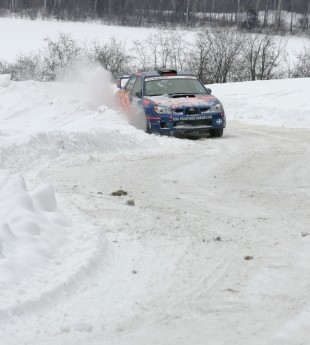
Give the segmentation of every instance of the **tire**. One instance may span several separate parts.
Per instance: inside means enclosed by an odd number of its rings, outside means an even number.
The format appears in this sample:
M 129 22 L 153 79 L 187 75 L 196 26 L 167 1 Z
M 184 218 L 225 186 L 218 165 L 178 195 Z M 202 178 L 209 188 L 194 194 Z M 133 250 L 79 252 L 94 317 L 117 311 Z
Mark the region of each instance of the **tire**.
M 152 133 L 151 129 L 151 125 L 149 121 L 147 121 L 146 128 L 146 132 L 147 134 L 151 134 Z
M 223 128 L 219 128 L 221 129 L 210 129 L 210 136 L 213 137 L 222 137 L 223 133 Z

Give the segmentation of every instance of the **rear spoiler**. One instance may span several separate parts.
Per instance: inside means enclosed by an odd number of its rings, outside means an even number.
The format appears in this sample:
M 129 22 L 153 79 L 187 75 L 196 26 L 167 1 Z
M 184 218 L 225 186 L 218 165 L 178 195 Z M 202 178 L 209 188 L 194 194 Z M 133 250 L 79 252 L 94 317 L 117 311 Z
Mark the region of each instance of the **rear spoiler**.
M 178 70 L 172 69 L 160 69 L 156 71 L 158 72 L 157 73 L 163 76 L 174 76 L 178 74 L 177 71 Z

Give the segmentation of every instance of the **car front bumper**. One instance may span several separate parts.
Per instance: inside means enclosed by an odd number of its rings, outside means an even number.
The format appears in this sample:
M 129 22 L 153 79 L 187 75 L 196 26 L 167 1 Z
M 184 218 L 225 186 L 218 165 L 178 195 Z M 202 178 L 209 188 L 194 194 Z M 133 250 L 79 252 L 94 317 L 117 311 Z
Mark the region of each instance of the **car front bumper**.
M 221 129 L 226 127 L 226 116 L 222 113 L 214 113 L 206 115 L 173 115 L 147 116 L 150 132 L 156 132 L 162 134 L 170 134 L 176 132 L 207 132 L 211 129 Z

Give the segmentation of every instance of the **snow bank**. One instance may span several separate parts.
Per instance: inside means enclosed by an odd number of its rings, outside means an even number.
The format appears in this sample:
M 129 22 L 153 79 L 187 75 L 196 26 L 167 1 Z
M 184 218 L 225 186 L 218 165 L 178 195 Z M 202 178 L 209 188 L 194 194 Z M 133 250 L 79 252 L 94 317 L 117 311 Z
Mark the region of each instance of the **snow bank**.
M 26 277 L 30 274 L 34 267 L 38 267 L 46 261 L 54 249 L 63 245 L 65 241 L 68 224 L 67 220 L 57 211 L 55 195 L 51 187 L 46 185 L 42 186 L 30 193 L 27 190 L 24 179 L 20 176 L 11 176 L 1 181 L 0 190 L 0 267 L 0 286 L 19 283 L 21 279 Z M 49 221 L 52 215 L 56 219 L 58 223 Z
M 10 84 L 11 76 L 10 74 L 3 74 L 1 75 L 0 76 L 0 87 L 6 87 Z
M 65 154 L 103 154 L 151 150 L 158 146 L 158 138 L 150 136 L 128 124 L 127 118 L 116 110 L 114 102 L 114 86 L 108 73 L 97 66 L 80 67 L 78 72 L 72 80 L 68 82 L 42 83 L 33 81 L 13 82 L 6 88 L 0 88 L 0 162 L 2 167 L 13 172 L 17 172 L 28 165 L 42 164 Z
M 219 98 L 223 103 L 228 119 L 239 120 L 262 125 L 296 128 L 310 128 L 310 102 L 309 98 L 310 78 L 296 79 L 277 80 L 248 82 L 225 84 L 218 84 L 210 85 L 213 94 Z
M 42 83 L 33 81 L 19 82 L 11 82 L 6 88 L 0 88 L 0 285 L 0 321 L 7 319 L 9 315 L 22 313 L 44 307 L 52 297 L 61 298 L 85 280 L 102 265 L 106 252 L 105 230 L 97 228 L 87 216 L 69 205 L 65 205 L 66 214 L 70 213 L 70 222 L 62 211 L 63 205 L 59 209 L 53 188 L 45 183 L 29 191 L 23 176 L 36 176 L 43 166 L 51 164 L 56 159 L 63 159 L 66 165 L 73 165 L 81 159 L 88 161 L 100 154 L 107 155 L 111 154 L 152 151 L 159 139 L 131 126 L 123 115 L 114 109 L 114 89 L 109 76 L 104 70 L 94 67 L 91 72 L 82 68 L 74 81 L 71 77 L 69 82 Z
M 69 288 L 73 284 L 78 284 L 82 277 L 91 274 L 97 262 L 102 260 L 105 253 L 104 245 L 105 241 L 103 230 L 99 232 L 83 219 L 79 219 L 79 226 L 72 224 L 62 211 L 58 209 L 54 189 L 49 184 L 41 184 L 29 192 L 24 179 L 21 175 L 11 175 L 0 180 L 0 291 L 0 318 L 13 313 L 21 313 L 25 309 L 30 309 L 47 301 L 50 294 L 57 294 L 57 289 L 63 292 L 63 288 Z

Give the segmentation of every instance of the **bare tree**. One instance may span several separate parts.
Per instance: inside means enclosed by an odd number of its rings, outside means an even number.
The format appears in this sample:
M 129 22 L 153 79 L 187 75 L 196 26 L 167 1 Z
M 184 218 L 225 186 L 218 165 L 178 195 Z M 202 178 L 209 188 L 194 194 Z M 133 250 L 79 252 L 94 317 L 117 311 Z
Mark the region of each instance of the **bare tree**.
M 139 64 L 141 69 L 154 69 L 170 67 L 177 68 L 184 68 L 187 55 L 187 51 L 186 46 L 188 45 L 184 43 L 184 35 L 179 31 L 171 29 L 161 29 L 156 32 L 154 32 L 147 36 L 144 40 L 140 41 L 138 40 L 134 41 L 134 50 L 136 53 L 136 59 Z
M 192 47 L 190 53 L 190 58 L 187 63 L 188 69 L 192 70 L 202 82 L 206 83 L 210 83 L 214 80 L 210 80 L 210 68 L 212 68 L 211 63 L 211 59 L 209 54 L 210 46 L 210 41 L 204 30 L 201 30 L 197 35 L 195 43 Z
M 236 22 L 237 26 L 240 26 L 240 20 L 241 22 L 240 17 L 240 0 L 237 0 L 237 7 L 238 5 L 237 10 L 237 18 Z
M 213 15 L 215 7 L 215 0 L 212 0 L 212 5 L 210 13 L 210 21 L 211 23 L 213 19 Z
M 73 64 L 78 59 L 81 52 L 81 48 L 78 44 L 69 34 L 63 33 L 59 33 L 57 37 L 53 39 L 49 37 L 45 39 L 47 46 L 43 53 L 44 67 L 46 78 L 48 80 L 54 80 L 57 74 L 66 68 L 70 68 Z
M 291 0 L 291 15 L 290 28 L 290 32 L 292 35 L 293 31 L 293 19 L 294 11 L 293 13 L 294 9 L 294 0 Z
M 186 24 L 188 27 L 189 23 L 189 8 L 190 0 L 187 0 L 186 15 Z
M 46 14 L 47 12 L 47 0 L 43 0 L 43 13 Z
M 207 31 L 207 36 L 209 37 L 210 45 L 210 49 L 209 54 L 210 54 L 214 70 L 213 71 L 213 76 L 214 82 L 221 83 L 226 83 L 228 80 L 229 74 L 232 70 L 237 58 L 243 43 L 243 37 L 236 30 L 232 29 L 228 31 L 226 30 L 218 29 L 212 33 Z
M 308 47 L 304 47 L 303 51 L 301 52 L 296 55 L 297 61 L 294 67 L 293 73 L 293 77 L 296 78 L 306 78 L 310 77 L 310 48 Z
M 55 15 L 61 19 L 86 19 L 90 16 L 103 18 L 107 22 L 128 25 L 144 25 L 152 24 L 166 26 L 171 23 L 184 25 L 197 25 L 203 22 L 209 21 L 214 23 L 223 25 L 240 24 L 245 12 L 252 10 L 257 12 L 261 11 L 265 11 L 263 18 L 261 20 L 264 27 L 272 25 L 275 29 L 280 30 L 283 23 L 283 11 L 293 11 L 303 16 L 303 20 L 299 23 L 301 28 L 306 29 L 309 12 L 309 0 L 194 0 L 93 0 L 17 0 L 0 0 L 0 10 L 7 10 L 14 11 L 18 13 L 31 15 L 40 11 L 49 15 Z M 294 18 L 293 13 L 291 16 L 291 31 Z M 286 29 L 290 29 L 290 23 L 288 21 Z M 273 22 L 269 21 L 273 15 Z
M 19 4 L 19 0 L 8 0 L 9 8 L 11 12 L 16 12 L 17 9 Z
M 309 15 L 310 11 L 310 0 L 308 2 L 306 13 L 305 12 L 304 17 L 302 23 L 302 27 L 303 31 L 306 27 L 308 28 Z
M 129 64 L 132 58 L 126 53 L 124 43 L 115 37 L 111 37 L 110 42 L 103 44 L 98 43 L 97 41 L 93 42 L 88 53 L 88 57 L 91 61 L 98 62 L 107 70 L 110 71 L 115 78 L 121 75 L 129 73 Z
M 196 41 L 190 54 L 190 60 L 188 65 L 198 76 L 204 83 L 225 83 L 230 80 L 230 75 L 234 70 L 235 65 L 238 60 L 238 56 L 243 43 L 243 34 L 238 33 L 235 29 L 228 30 L 220 29 L 212 30 L 204 28 L 198 33 Z
M 282 0 L 277 0 L 277 5 L 275 0 L 275 4 L 276 9 L 275 22 L 275 27 L 276 31 L 278 31 L 281 25 L 281 21 L 282 7 Z
M 273 73 L 277 67 L 280 61 L 281 57 L 283 53 L 285 44 L 280 40 L 277 44 L 276 39 L 273 35 L 269 34 L 262 35 L 260 34 L 254 34 L 248 36 L 243 47 L 243 66 L 248 74 L 247 79 L 255 80 L 257 79 L 262 80 L 267 79 L 271 79 Z

